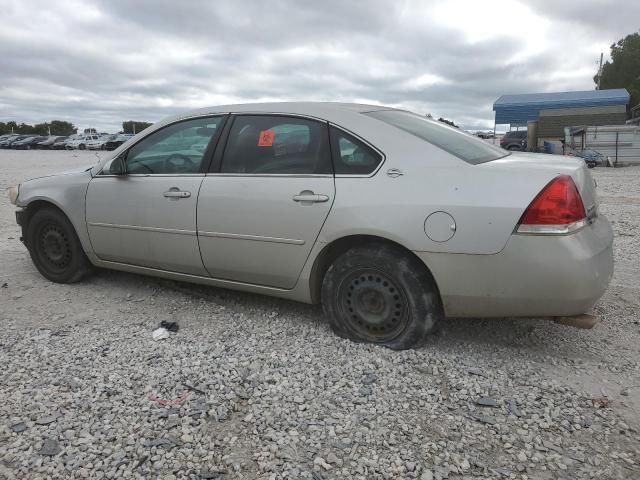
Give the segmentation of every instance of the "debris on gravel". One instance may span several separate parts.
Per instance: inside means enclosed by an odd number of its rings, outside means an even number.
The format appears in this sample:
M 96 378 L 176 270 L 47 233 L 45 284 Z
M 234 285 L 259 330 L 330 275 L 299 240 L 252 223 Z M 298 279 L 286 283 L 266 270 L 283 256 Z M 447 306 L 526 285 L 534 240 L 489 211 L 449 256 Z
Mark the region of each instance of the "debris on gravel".
M 83 283 L 67 285 L 49 283 L 37 273 L 20 241 L 12 206 L 0 202 L 0 239 L 0 257 L 0 284 L 8 283 L 0 292 L 0 477 L 39 479 L 97 478 L 230 479 L 483 479 L 640 479 L 640 389 L 631 387 L 640 384 L 640 262 L 637 239 L 640 235 L 640 167 L 595 170 L 602 211 L 612 221 L 615 234 L 616 272 L 610 288 L 593 311 L 603 321 L 592 330 L 579 330 L 538 319 L 450 319 L 422 349 L 400 352 L 344 340 L 331 334 L 320 308 L 275 299 L 103 270 Z M 94 163 L 93 153 L 0 151 L 0 187 L 52 172 Z M 161 321 L 180 323 L 179 334 L 155 343 L 150 334 Z

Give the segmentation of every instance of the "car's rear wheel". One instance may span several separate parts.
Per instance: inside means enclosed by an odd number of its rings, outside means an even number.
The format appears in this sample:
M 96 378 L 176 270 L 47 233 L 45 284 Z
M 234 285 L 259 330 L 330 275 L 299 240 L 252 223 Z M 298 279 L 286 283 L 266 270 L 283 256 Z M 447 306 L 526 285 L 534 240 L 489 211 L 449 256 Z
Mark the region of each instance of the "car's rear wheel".
M 377 344 L 400 350 L 418 346 L 435 326 L 442 314 L 439 296 L 433 279 L 423 264 L 400 249 L 386 244 L 374 243 L 351 249 L 336 259 L 327 271 L 323 280 L 321 295 L 323 308 L 335 333 L 350 340 Z
M 80 144 L 78 148 L 81 150 L 85 150 L 86 149 L 86 145 L 82 144 Z
M 63 213 L 54 208 L 43 208 L 32 215 L 26 228 L 26 243 L 32 259 L 37 269 L 45 278 L 58 283 L 76 283 L 92 271 L 92 267 L 82 248 L 81 244 L 72 225 Z

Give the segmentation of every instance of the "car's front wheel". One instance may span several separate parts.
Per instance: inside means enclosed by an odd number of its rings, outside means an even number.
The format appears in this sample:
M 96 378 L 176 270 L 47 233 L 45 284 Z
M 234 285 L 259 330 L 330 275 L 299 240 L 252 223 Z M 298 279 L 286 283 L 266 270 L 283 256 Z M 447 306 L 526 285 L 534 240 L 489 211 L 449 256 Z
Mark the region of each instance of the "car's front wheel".
M 37 269 L 45 278 L 58 283 L 73 283 L 79 281 L 92 271 L 92 267 L 82 248 L 81 244 L 71 223 L 63 213 L 54 208 L 43 208 L 32 215 L 26 227 L 26 243 L 31 257 Z
M 372 343 L 399 350 L 418 346 L 433 329 L 442 315 L 442 309 L 436 285 L 425 266 L 417 259 L 391 245 L 373 243 L 364 246 L 351 249 L 336 259 L 327 271 L 323 280 L 321 295 L 323 308 L 329 319 L 329 323 L 336 334 L 354 341 Z

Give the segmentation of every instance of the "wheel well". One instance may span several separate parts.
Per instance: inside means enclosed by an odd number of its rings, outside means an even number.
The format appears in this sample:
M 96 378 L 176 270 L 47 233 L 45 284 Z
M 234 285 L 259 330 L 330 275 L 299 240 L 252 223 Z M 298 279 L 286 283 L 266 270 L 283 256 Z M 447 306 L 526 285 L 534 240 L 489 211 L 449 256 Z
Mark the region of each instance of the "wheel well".
M 343 237 L 332 242 L 325 247 L 316 258 L 310 274 L 310 285 L 311 299 L 313 303 L 320 303 L 322 282 L 327 271 L 332 263 L 341 255 L 352 248 L 359 247 L 372 243 L 385 244 L 391 246 L 405 254 L 416 259 L 429 275 L 437 289 L 437 283 L 430 270 L 416 254 L 402 245 L 394 241 L 385 238 L 369 235 L 354 235 Z
M 52 208 L 57 210 L 67 217 L 66 213 L 53 203 L 45 200 L 35 200 L 27 205 L 25 211 L 25 215 L 22 224 L 23 236 L 26 241 L 26 230 L 31 218 L 36 212 L 41 210 L 45 208 Z

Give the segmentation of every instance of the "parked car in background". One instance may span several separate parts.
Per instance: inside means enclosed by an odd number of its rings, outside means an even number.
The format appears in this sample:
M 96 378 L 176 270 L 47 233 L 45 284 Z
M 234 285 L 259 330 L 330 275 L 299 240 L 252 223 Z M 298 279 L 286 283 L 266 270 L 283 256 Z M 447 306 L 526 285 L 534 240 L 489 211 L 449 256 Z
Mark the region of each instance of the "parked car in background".
M 63 283 L 78 282 L 96 266 L 271 295 L 309 303 L 321 303 L 333 330 L 342 337 L 403 350 L 420 344 L 442 317 L 562 317 L 562 322 L 588 326 L 585 314 L 605 291 L 613 274 L 612 228 L 599 210 L 594 182 L 583 160 L 569 157 L 508 152 L 454 128 L 410 112 L 375 105 L 290 102 L 223 106 L 191 111 L 156 124 L 90 169 L 31 180 L 9 189 L 10 201 L 17 206 L 16 218 L 34 264 L 46 279 Z
M 84 134 L 73 134 L 69 136 L 68 136 L 66 140 L 64 142 L 64 148 L 67 149 L 71 149 L 71 147 L 67 147 L 67 145 L 74 141 L 79 139 L 85 136 Z
M 130 139 L 133 138 L 134 134 L 118 134 L 115 138 L 110 140 L 105 143 L 104 148 L 106 150 L 114 150 Z
M 475 135 L 483 139 L 490 139 L 494 138 L 494 133 L 492 132 L 486 132 L 478 131 L 480 132 L 476 132 Z
M 525 151 L 527 148 L 527 130 L 522 130 L 518 131 L 512 131 L 506 132 L 500 140 L 500 146 L 506 150 L 515 151 Z
M 29 142 L 33 139 L 37 137 L 34 136 L 26 136 L 26 137 L 16 140 L 15 140 L 11 143 L 10 148 L 15 149 L 21 149 L 23 142 Z
M 66 143 L 70 137 L 66 136 L 62 136 L 60 137 L 59 137 L 51 144 L 49 148 L 55 150 L 65 149 L 66 147 Z
M 0 136 L 0 144 L 6 140 L 8 140 L 16 136 L 18 136 L 18 134 L 4 134 Z
M 44 138 L 46 139 L 35 144 L 35 148 L 42 149 L 50 149 L 57 139 L 62 138 L 59 136 L 51 136 Z
M 104 135 L 101 134 L 98 139 L 89 141 L 86 145 L 87 149 L 92 150 L 105 150 L 105 144 L 110 140 L 116 139 L 117 135 L 108 134 Z
M 29 149 L 36 148 L 36 144 L 41 141 L 45 140 L 48 137 L 42 136 L 31 136 L 33 137 L 28 137 L 19 141 L 12 143 L 11 146 L 12 149 Z
M 30 136 L 28 135 L 13 135 L 8 137 L 1 141 L 0 142 L 0 148 L 11 148 L 11 144 L 17 141 L 20 141 Z
M 92 141 L 100 139 L 98 135 L 84 135 L 79 137 L 72 140 L 66 142 L 66 149 L 77 149 L 84 150 L 87 148 L 87 144 Z

